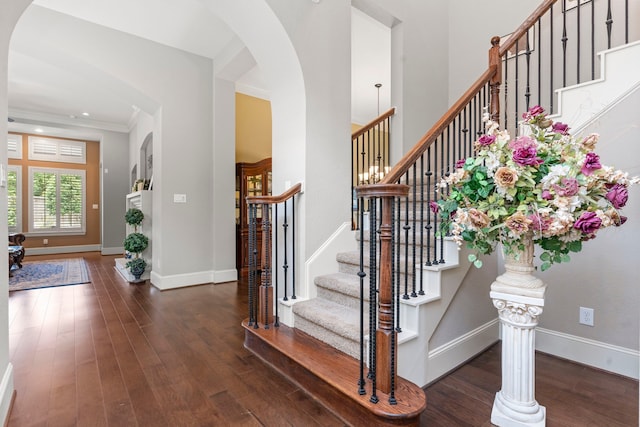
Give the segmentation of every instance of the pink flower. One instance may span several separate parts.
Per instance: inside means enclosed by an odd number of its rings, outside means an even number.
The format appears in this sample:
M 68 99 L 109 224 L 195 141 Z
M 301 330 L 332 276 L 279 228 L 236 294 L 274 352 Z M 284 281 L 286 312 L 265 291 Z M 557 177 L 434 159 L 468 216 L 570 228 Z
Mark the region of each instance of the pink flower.
M 494 143 L 496 139 L 496 135 L 488 135 L 484 134 L 477 140 L 477 144 L 480 146 L 485 147 L 490 145 Z
M 582 167 L 581 172 L 585 175 L 590 175 L 596 170 L 600 169 L 602 166 L 599 160 L 599 156 L 593 152 L 589 152 L 586 156 L 584 165 Z
M 553 195 L 551 194 L 549 190 L 543 190 L 541 194 L 541 198 L 544 200 L 551 200 L 553 199 Z
M 628 191 L 626 187 L 620 184 L 615 184 L 607 193 L 605 197 L 610 201 L 614 208 L 619 209 L 625 206 L 627 202 L 628 198 Z
M 590 235 L 595 233 L 600 227 L 603 221 L 597 216 L 595 212 L 583 212 L 576 222 L 574 224 L 574 228 L 580 230 L 583 234 Z
M 520 136 L 514 140 L 509 143 L 509 147 L 513 150 L 516 150 L 522 148 L 527 148 L 531 147 L 535 148 L 536 144 L 535 140 L 528 136 Z
M 537 105 L 532 107 L 528 110 L 528 111 L 523 114 L 523 118 L 526 122 L 527 121 L 534 119 L 536 116 L 543 115 L 545 110 L 541 107 L 542 106 Z
M 549 227 L 552 221 L 550 218 L 542 217 L 537 214 L 532 214 L 527 217 L 532 222 L 530 227 L 532 230 L 540 232 L 548 230 Z
M 563 135 L 567 135 L 569 130 L 569 126 L 566 124 L 559 122 L 557 122 L 553 124 L 552 129 L 553 132 L 558 133 Z
M 535 147 L 522 147 L 514 150 L 512 158 L 513 158 L 513 161 L 522 166 L 536 166 L 541 164 L 544 162 L 541 158 L 537 157 L 537 151 Z
M 560 185 L 554 185 L 555 190 L 558 195 L 564 197 L 569 197 L 573 196 L 577 194 L 579 189 L 579 185 L 577 180 L 573 178 L 563 178 Z
M 433 201 L 430 201 L 429 204 L 430 210 L 435 214 L 437 214 L 439 210 L 439 206 L 437 202 Z
M 462 168 L 464 165 L 466 161 L 465 157 L 456 161 L 455 166 L 457 168 Z

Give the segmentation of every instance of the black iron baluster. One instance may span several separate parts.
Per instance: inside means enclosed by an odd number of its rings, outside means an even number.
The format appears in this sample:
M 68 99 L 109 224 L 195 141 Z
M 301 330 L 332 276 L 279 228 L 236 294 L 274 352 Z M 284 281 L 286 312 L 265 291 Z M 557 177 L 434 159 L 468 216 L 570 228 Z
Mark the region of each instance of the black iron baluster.
M 519 76 L 520 78 L 519 71 L 519 60 L 518 56 L 519 52 L 519 44 L 520 40 L 516 40 L 515 47 L 514 61 L 515 65 L 514 72 L 515 72 L 514 79 L 514 91 L 515 95 L 514 106 L 515 107 L 514 112 L 514 126 L 518 127 L 517 126 L 519 119 L 518 115 L 519 103 Z
M 541 80 L 542 74 L 541 70 L 542 58 L 542 39 L 541 32 L 542 34 L 541 27 L 542 29 L 541 22 L 541 17 L 537 21 L 537 36 L 538 34 L 537 43 L 537 57 L 538 55 L 537 64 L 537 73 L 538 77 L 537 82 L 537 86 L 538 98 L 537 105 L 542 105 L 542 84 Z
M 274 322 L 274 327 L 279 327 L 279 298 L 278 300 L 279 292 L 279 281 L 278 258 L 279 251 L 278 238 L 278 204 L 275 204 L 272 209 L 273 215 L 272 220 L 273 226 L 272 228 L 274 236 L 275 255 L 273 264 L 275 267 L 275 276 L 276 277 L 272 278 L 274 286 L 274 303 L 275 307 Z M 284 215 L 286 219 L 286 200 L 285 203 L 285 213 Z M 284 249 L 286 252 L 286 241 L 285 239 Z M 284 293 L 286 297 L 286 289 Z
M 360 356 L 359 367 L 358 394 L 363 396 L 366 392 L 364 386 L 365 386 L 364 371 L 364 279 L 366 276 L 364 269 L 364 211 L 359 211 L 360 235 L 360 248 L 359 271 L 358 273 L 360 289 L 360 316 L 359 320 L 360 330 L 360 347 L 359 351 Z M 363 199 L 359 197 L 358 200 Z
M 611 5 L 611 0 L 608 0 L 607 19 L 606 18 L 607 36 L 608 39 L 607 44 L 607 49 L 611 49 L 611 41 L 612 25 L 613 23 Z
M 432 226 L 432 214 L 431 209 L 427 209 L 427 223 L 425 227 L 424 227 L 427 232 L 427 240 L 426 255 L 427 259 L 424 265 L 427 266 L 432 266 L 431 258 Z M 430 206 L 431 200 L 431 185 L 432 187 L 431 178 L 433 173 L 430 169 L 424 174 L 427 178 L 427 205 Z M 427 164 L 430 165 L 431 163 L 431 150 L 430 146 L 427 150 Z
M 508 83 L 509 79 L 508 74 L 508 63 L 509 65 L 508 51 L 505 55 L 504 60 L 503 86 L 503 111 L 503 117 L 504 119 L 503 128 L 506 129 L 508 128 Z
M 270 212 L 268 204 L 263 204 L 262 211 L 263 218 L 262 219 L 263 241 L 263 252 L 264 263 L 262 266 L 262 278 L 263 284 L 266 288 L 264 295 L 264 311 L 265 315 L 263 320 L 265 330 L 270 328 L 268 315 L 269 311 L 269 293 L 268 291 L 271 285 L 271 280 L 270 271 L 271 273 L 270 252 L 271 245 L 270 238 L 270 221 L 269 216 Z
M 377 220 L 376 216 L 377 206 L 377 199 L 370 199 L 370 289 L 370 341 L 369 376 L 372 386 L 372 393 L 370 400 L 373 404 L 378 402 L 376 386 L 376 321 L 377 295 L 377 273 L 376 269 L 377 261 L 377 253 L 376 244 L 377 238 L 376 234 L 377 230 Z
M 530 105 L 531 88 L 530 85 L 530 62 L 531 48 L 529 40 L 529 30 L 527 30 L 526 35 L 526 48 L 525 52 L 526 68 L 526 78 L 525 101 L 525 111 L 529 109 Z
M 595 80 L 595 60 L 596 56 L 595 49 L 595 1 L 592 1 L 591 4 L 591 80 Z
M 403 226 L 404 234 L 404 250 L 405 254 L 404 261 L 404 272 L 405 270 L 404 279 L 404 290 L 403 299 L 409 299 L 408 290 L 408 275 L 409 271 L 408 266 L 409 256 L 408 252 L 409 246 L 409 231 L 411 227 L 409 225 L 409 200 L 407 195 L 405 202 L 405 225 Z M 407 171 L 405 177 L 405 182 L 409 183 L 409 171 Z
M 423 284 L 423 268 L 422 268 L 424 260 L 424 213 L 425 209 L 424 196 L 424 175 L 425 177 L 424 168 L 424 152 L 420 157 L 420 190 L 420 207 L 421 205 L 420 214 L 420 259 L 419 280 L 420 286 L 418 294 L 420 295 L 424 295 Z
M 284 292 L 283 301 L 288 301 L 288 267 L 289 269 L 288 260 L 288 242 L 287 238 L 288 230 L 288 226 L 287 201 L 284 201 L 284 215 L 282 227 L 283 227 L 283 237 L 284 245 L 283 252 L 284 250 L 283 258 L 284 286 Z M 278 206 L 276 203 L 276 216 L 277 218 Z M 276 248 L 278 247 L 277 234 L 276 235 Z M 276 254 L 276 265 L 277 263 L 277 256 Z
M 434 180 L 434 184 L 437 184 L 443 177 L 439 174 L 438 163 L 438 150 L 437 137 L 432 145 L 433 149 L 433 162 Z M 434 241 L 433 253 L 432 264 L 434 265 L 438 264 L 437 257 L 437 242 Z M 437 230 L 437 216 L 434 215 L 434 221 L 433 219 L 435 229 Z M 435 187 L 434 190 L 434 195 L 433 200 L 437 202 L 437 196 L 435 192 Z M 467 134 L 468 137 L 468 131 Z
M 436 142 L 440 141 L 441 151 L 440 176 L 440 180 L 445 177 L 444 150 L 445 152 L 444 141 L 444 133 L 441 133 L 439 137 L 437 138 Z M 439 240 L 440 244 L 440 259 L 436 262 L 434 259 L 434 264 L 444 264 L 444 257 L 443 253 L 444 249 L 444 236 L 441 236 Z M 436 193 L 437 189 L 434 189 L 434 199 L 437 199 Z M 437 216 L 435 216 L 436 220 L 435 220 L 437 228 Z
M 567 61 L 566 54 L 567 40 L 568 42 L 567 31 L 566 18 L 567 14 L 566 5 L 566 0 L 562 0 L 563 14 L 563 31 L 561 41 L 562 39 L 563 59 L 563 87 L 567 87 L 566 80 L 566 63 Z
M 629 44 L 629 5 L 628 0 L 625 0 L 625 44 Z
M 400 248 L 399 235 L 396 231 L 396 223 L 395 225 L 396 217 L 396 211 L 400 211 L 400 198 L 394 198 L 391 208 L 391 216 L 392 220 L 391 229 L 391 261 L 392 259 L 391 272 L 392 290 L 395 289 L 395 301 L 392 296 L 392 300 L 395 304 L 398 313 L 400 309 L 400 293 L 401 295 L 399 276 L 396 278 L 396 270 L 400 271 L 396 267 L 396 254 L 400 252 Z M 397 331 L 401 331 L 399 321 L 399 317 L 395 326 Z
M 550 31 L 550 39 L 549 37 L 550 42 L 549 46 L 550 50 L 549 71 L 549 76 L 550 84 L 549 88 L 550 92 L 550 99 L 549 103 L 550 107 L 550 113 L 554 112 L 554 87 L 553 83 L 554 79 L 553 56 L 554 37 L 553 36 L 553 7 L 549 9 Z
M 417 220 L 417 205 L 418 201 L 417 196 L 417 165 L 415 162 L 412 167 L 413 169 L 413 196 L 412 205 L 413 203 L 412 220 L 413 226 L 411 231 L 412 233 L 412 261 L 411 265 L 412 289 L 411 297 L 417 297 L 416 288 L 416 276 L 415 272 L 416 260 L 416 227 L 415 225 Z M 409 271 L 405 272 L 408 276 Z
M 295 198 L 292 198 L 292 206 L 291 210 L 292 214 L 292 257 L 293 261 L 292 268 L 292 294 L 291 299 L 297 299 L 296 294 L 296 231 L 295 208 Z
M 576 53 L 577 57 L 576 62 L 577 69 L 576 80 L 576 84 L 580 83 L 580 53 L 581 35 L 580 37 L 581 21 L 580 16 L 581 2 L 582 1 L 578 0 L 576 8 L 576 48 L 577 46 Z

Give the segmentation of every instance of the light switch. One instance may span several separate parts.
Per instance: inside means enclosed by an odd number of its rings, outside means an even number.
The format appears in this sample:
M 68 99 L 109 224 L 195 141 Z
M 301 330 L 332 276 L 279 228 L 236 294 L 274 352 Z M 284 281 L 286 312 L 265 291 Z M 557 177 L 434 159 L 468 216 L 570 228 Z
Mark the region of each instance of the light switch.
M 97 204 L 92 204 L 92 208 L 95 210 L 99 209 L 99 205 Z
M 175 194 L 174 193 L 173 198 L 174 203 L 186 203 L 186 194 Z

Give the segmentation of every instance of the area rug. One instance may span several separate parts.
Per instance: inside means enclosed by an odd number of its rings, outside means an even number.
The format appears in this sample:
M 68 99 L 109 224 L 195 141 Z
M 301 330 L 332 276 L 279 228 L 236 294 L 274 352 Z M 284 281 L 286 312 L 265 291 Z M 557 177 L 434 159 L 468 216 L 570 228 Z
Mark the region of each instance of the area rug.
M 13 271 L 13 276 L 9 278 L 9 292 L 13 291 L 80 284 L 90 282 L 88 271 L 84 259 L 80 258 L 73 258 L 71 259 L 61 259 L 41 261 L 22 262 L 23 267 Z

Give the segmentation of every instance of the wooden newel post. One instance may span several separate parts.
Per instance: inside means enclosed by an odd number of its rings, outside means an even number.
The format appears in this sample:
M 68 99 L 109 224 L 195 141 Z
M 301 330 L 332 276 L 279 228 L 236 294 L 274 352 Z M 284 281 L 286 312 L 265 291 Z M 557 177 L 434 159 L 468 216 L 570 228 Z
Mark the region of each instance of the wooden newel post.
M 261 264 L 261 284 L 259 290 L 259 296 L 258 319 L 263 325 L 265 329 L 269 329 L 273 322 L 273 289 L 271 281 L 271 225 L 269 204 L 262 204 L 262 239 Z
M 378 299 L 378 321 L 376 333 L 376 388 L 382 392 L 389 394 L 392 390 L 397 377 L 397 336 L 394 326 L 394 318 L 399 314 L 394 312 L 394 307 L 392 283 L 392 206 L 396 197 L 407 197 L 410 186 L 399 184 L 378 184 L 358 187 L 357 191 L 358 197 L 375 197 L 381 199 L 380 245 Z
M 494 36 L 491 40 L 491 44 L 492 46 L 489 51 L 489 67 L 496 66 L 496 72 L 490 81 L 490 94 L 491 98 L 490 103 L 490 110 L 491 120 L 499 124 L 500 104 L 499 97 L 501 81 L 502 69 L 501 59 L 499 50 L 500 50 L 500 36 Z

